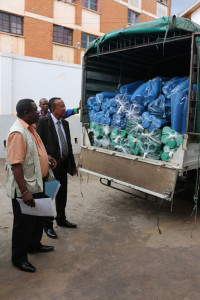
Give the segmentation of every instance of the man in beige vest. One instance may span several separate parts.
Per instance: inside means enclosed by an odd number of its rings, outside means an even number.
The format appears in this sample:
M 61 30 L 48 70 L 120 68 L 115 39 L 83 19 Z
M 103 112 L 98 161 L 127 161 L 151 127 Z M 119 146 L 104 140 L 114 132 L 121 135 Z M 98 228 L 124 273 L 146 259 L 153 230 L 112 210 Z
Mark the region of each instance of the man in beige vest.
M 43 190 L 44 180 L 53 180 L 54 178 L 52 171 L 49 167 L 49 163 L 54 169 L 57 163 L 52 157 L 48 156 L 41 140 L 39 136 L 37 135 L 34 124 L 38 121 L 39 115 L 35 102 L 30 99 L 22 99 L 17 104 L 16 109 L 18 118 L 10 129 L 7 141 L 7 173 L 6 184 L 8 196 L 12 198 L 12 204 L 14 217 L 12 239 L 12 264 L 24 272 L 35 272 L 36 268 L 28 262 L 27 254 L 30 252 L 46 252 L 53 251 L 54 247 L 42 245 L 41 243 L 43 228 L 43 220 L 41 217 L 22 214 L 20 208 L 19 204 L 16 198 L 21 197 L 24 203 L 29 206 L 34 207 L 35 203 L 34 198 L 42 198 L 46 197 Z

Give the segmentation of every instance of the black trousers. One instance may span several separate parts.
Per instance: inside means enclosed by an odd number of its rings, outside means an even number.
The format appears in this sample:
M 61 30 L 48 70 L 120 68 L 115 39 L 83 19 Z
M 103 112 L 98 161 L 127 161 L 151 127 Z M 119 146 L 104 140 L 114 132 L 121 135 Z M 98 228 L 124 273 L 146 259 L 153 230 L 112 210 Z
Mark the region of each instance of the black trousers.
M 56 215 L 55 219 L 59 221 L 64 221 L 66 218 L 65 210 L 67 202 L 67 167 L 65 162 L 61 162 L 56 168 L 57 169 L 53 170 L 55 178 L 55 179 L 59 181 L 61 185 L 57 194 L 55 201 L 56 207 L 56 211 L 57 215 Z M 49 217 L 45 217 L 44 226 L 44 227 L 48 228 L 52 228 L 53 226 L 53 222 L 54 218 Z
M 21 211 L 20 206 L 18 202 L 15 197 L 12 201 L 13 212 L 14 216 L 12 236 L 12 261 L 15 263 L 21 263 L 27 260 L 27 255 L 28 251 L 35 249 L 41 244 L 40 242 L 42 238 L 43 230 L 43 217 L 34 216 L 22 214 Z M 40 193 L 36 194 L 32 194 L 34 198 L 42 198 L 46 197 L 44 193 Z

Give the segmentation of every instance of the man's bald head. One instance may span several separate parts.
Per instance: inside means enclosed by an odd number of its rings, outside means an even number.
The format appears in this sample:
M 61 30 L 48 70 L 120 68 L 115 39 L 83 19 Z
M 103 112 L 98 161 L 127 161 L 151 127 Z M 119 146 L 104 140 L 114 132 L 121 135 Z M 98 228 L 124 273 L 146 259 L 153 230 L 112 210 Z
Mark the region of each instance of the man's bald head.
M 46 98 L 42 98 L 41 100 L 40 98 L 39 105 L 40 106 L 42 115 L 46 115 L 48 111 L 48 100 Z

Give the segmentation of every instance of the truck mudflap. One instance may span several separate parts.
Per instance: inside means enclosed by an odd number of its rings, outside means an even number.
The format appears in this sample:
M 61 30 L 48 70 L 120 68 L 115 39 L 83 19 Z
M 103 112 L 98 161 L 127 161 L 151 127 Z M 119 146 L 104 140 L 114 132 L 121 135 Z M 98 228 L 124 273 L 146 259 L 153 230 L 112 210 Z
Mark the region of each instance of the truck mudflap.
M 165 167 L 165 165 L 147 163 L 144 159 L 144 161 L 137 160 L 137 157 L 132 156 L 133 158 L 123 156 L 123 157 L 116 155 L 106 153 L 93 149 L 83 148 L 81 149 L 80 166 L 79 170 L 111 181 L 134 189 L 154 196 L 160 198 L 170 201 L 173 199 L 174 190 L 176 185 L 177 177 L 178 173 L 178 169 L 176 168 Z

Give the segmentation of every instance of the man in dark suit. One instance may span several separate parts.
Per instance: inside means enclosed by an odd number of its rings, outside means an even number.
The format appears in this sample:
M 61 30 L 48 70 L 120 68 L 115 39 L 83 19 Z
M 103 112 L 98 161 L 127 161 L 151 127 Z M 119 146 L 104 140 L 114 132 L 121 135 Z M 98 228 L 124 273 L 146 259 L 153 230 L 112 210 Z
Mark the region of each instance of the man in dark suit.
M 49 100 L 49 107 L 51 114 L 40 119 L 37 126 L 37 131 L 41 138 L 48 154 L 52 156 L 57 162 L 57 167 L 53 171 L 55 178 L 60 182 L 61 186 L 55 199 L 57 216 L 55 218 L 58 226 L 66 227 L 71 228 L 75 228 L 78 226 L 70 222 L 66 219 L 65 210 L 66 205 L 67 201 L 67 173 L 73 176 L 77 174 L 77 171 L 74 158 L 72 151 L 71 139 L 70 134 L 69 125 L 67 121 L 62 119 L 65 114 L 66 108 L 64 102 L 58 97 L 54 97 Z M 45 218 L 44 230 L 49 237 L 53 238 L 57 238 L 57 234 L 55 232 L 53 228 L 53 218 Z

